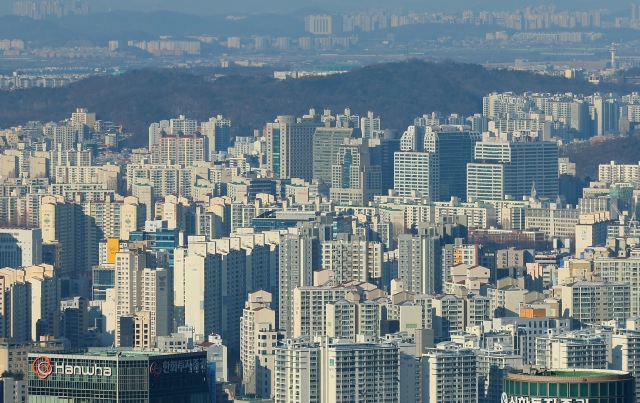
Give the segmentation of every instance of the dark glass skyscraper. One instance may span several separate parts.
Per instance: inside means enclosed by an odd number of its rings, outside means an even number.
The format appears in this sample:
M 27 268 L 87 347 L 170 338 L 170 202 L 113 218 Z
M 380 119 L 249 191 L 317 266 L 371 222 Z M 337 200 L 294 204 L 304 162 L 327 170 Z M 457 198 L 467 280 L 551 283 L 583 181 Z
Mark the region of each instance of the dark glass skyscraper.
M 437 201 L 448 201 L 454 196 L 465 201 L 467 194 L 466 184 L 467 176 L 467 163 L 473 162 L 475 143 L 481 140 L 481 134 L 467 131 L 443 131 L 441 132 L 426 132 L 424 141 L 425 151 L 434 153 L 438 167 L 438 172 L 439 196 Z

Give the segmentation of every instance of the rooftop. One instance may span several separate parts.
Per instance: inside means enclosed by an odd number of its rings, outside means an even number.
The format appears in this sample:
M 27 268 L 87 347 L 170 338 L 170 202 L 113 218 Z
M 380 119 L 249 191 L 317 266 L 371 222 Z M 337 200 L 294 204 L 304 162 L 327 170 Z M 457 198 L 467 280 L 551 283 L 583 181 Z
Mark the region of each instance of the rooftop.
M 199 353 L 196 351 L 170 351 L 158 349 L 118 349 L 116 348 L 107 350 L 98 348 L 91 348 L 87 349 L 64 350 L 44 353 L 48 356 L 56 356 L 67 355 L 95 357 L 146 357 L 168 355 L 176 355 L 188 353 Z M 32 353 L 33 356 L 42 355 L 42 353 Z

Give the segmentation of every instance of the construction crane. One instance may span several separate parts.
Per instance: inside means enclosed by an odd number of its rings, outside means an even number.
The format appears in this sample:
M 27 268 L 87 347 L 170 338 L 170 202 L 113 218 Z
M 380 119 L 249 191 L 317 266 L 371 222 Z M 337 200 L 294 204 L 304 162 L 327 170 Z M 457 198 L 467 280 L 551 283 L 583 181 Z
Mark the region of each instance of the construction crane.
M 628 228 L 637 228 L 638 226 L 638 222 L 636 219 L 636 210 L 635 207 L 631 218 L 628 223 Z

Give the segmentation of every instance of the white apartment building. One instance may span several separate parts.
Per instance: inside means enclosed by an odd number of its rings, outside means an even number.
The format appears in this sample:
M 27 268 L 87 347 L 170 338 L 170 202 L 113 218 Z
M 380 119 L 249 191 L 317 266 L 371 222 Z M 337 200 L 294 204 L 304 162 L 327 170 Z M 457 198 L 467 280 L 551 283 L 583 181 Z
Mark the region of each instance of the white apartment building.
M 406 287 L 406 291 L 421 294 L 431 294 L 435 292 L 441 292 L 442 288 L 441 254 L 442 250 L 441 241 L 440 237 L 430 235 L 429 230 L 421 234 L 415 235 L 406 234 L 398 236 L 398 277 L 403 280 Z
M 38 265 L 42 263 L 42 233 L 41 229 L 0 228 L 0 268 L 9 267 L 16 268 L 20 267 Z
M 491 311 L 495 317 L 506 317 L 511 316 L 515 317 L 519 316 L 520 305 L 523 301 L 523 298 L 529 291 L 514 285 L 508 285 L 500 288 L 497 288 L 493 286 L 487 287 L 487 295 L 491 300 Z
M 261 397 L 270 397 L 271 385 L 271 379 L 258 378 L 258 373 L 261 368 L 261 373 L 265 375 L 273 370 L 273 358 L 278 341 L 278 334 L 276 327 L 275 311 L 269 308 L 272 298 L 271 293 L 261 290 L 249 293 L 240 322 L 240 354 L 242 365 L 242 381 L 245 388 L 245 393 L 255 394 Z
M 127 167 L 127 185 L 128 191 L 132 191 L 132 186 L 142 180 L 146 183 L 150 183 L 152 187 L 153 197 L 156 199 L 162 199 L 168 195 L 174 195 L 186 197 L 191 196 L 192 186 L 195 182 L 196 175 L 193 169 L 188 168 L 184 168 L 179 165 L 147 164 L 129 164 Z
M 513 351 L 502 351 L 482 349 L 476 351 L 476 369 L 478 377 L 478 403 L 494 403 L 499 402 L 503 391 L 503 378 L 509 371 L 523 369 L 523 361 L 522 356 L 514 354 Z
M 54 122 L 49 122 L 43 128 L 43 132 L 44 136 L 52 139 L 52 149 L 58 151 L 64 151 L 73 150 L 76 146 L 78 142 L 84 140 L 84 128 L 80 125 L 64 126 Z
M 313 343 L 300 339 L 288 339 L 283 346 L 275 347 L 274 396 L 274 403 L 321 403 L 321 351 L 319 343 Z
M 312 286 L 313 282 L 313 253 L 314 243 L 317 243 L 317 239 L 296 234 L 281 235 L 279 253 L 279 264 L 280 270 L 278 282 L 279 288 L 279 299 L 278 303 L 279 319 L 279 329 L 284 331 L 286 337 L 291 337 L 295 333 L 294 326 L 294 300 L 297 288 Z M 324 321 L 324 313 L 320 318 Z M 302 331 L 302 325 L 300 325 L 300 331 Z
M 88 126 L 92 128 L 94 127 L 96 118 L 96 114 L 88 112 L 88 109 L 82 108 L 77 108 L 75 112 L 72 113 L 71 120 L 72 124 L 83 124 Z
M 61 150 L 55 149 L 49 152 L 50 162 L 50 172 L 54 172 L 55 167 L 62 166 L 93 166 L 92 150 L 86 149 L 77 149 L 72 148 Z
M 335 272 L 335 282 L 340 283 L 354 281 L 367 282 L 371 279 L 376 279 L 382 277 L 382 261 L 383 245 L 377 242 L 354 239 L 350 241 L 344 240 L 321 242 L 322 256 L 322 267 L 331 270 Z
M 551 369 L 562 368 L 608 369 L 608 344 L 606 339 L 602 336 L 593 334 L 587 331 L 575 331 L 557 335 L 549 335 L 545 337 L 540 337 L 535 340 L 536 350 L 536 365 Z
M 367 116 L 360 118 L 360 123 L 359 128 L 361 129 L 363 138 L 372 138 L 374 133 L 375 132 L 381 130 L 381 125 L 380 118 L 375 118 L 373 111 L 368 111 Z
M 332 35 L 332 16 L 328 15 L 310 15 L 305 18 L 305 31 L 309 32 L 316 35 Z
M 491 299 L 488 297 L 474 294 L 469 296 L 465 299 L 466 326 L 477 326 L 482 325 L 485 321 L 493 319 L 494 315 L 493 311 L 491 309 Z
M 575 238 L 575 227 L 579 222 L 580 210 L 568 208 L 564 208 L 552 202 L 549 207 L 529 208 L 526 212 L 525 223 L 525 227 L 529 229 L 534 228 L 545 233 L 545 237 L 550 240 L 556 238 Z
M 469 226 L 474 226 L 482 228 L 487 228 L 496 224 L 496 210 L 492 204 L 478 201 L 472 202 L 461 202 L 457 197 L 453 197 L 450 201 L 434 203 L 434 217 L 438 220 L 442 220 L 443 217 L 450 217 L 455 218 L 456 216 L 463 215 L 467 217 Z
M 23 403 L 28 401 L 28 379 L 19 380 L 9 377 L 0 378 L 0 390 L 2 390 L 2 401 L 5 403 Z
M 220 334 L 221 326 L 221 296 L 218 291 L 221 281 L 220 260 L 219 256 L 208 254 L 204 251 L 196 251 L 185 248 L 175 248 L 174 253 L 174 305 L 177 315 L 184 315 L 184 325 L 194 327 L 194 341 L 204 341 L 206 336 L 213 333 Z
M 340 300 L 347 300 L 352 302 L 356 302 L 360 300 L 360 296 L 356 287 L 347 283 L 335 286 L 331 285 L 321 286 L 305 286 L 295 288 L 293 292 L 292 310 L 292 334 L 294 338 L 306 336 L 308 337 L 323 336 L 327 330 L 326 321 L 327 312 L 326 309 L 329 304 L 333 304 Z M 365 283 L 364 286 L 376 287 Z
M 167 120 L 163 120 L 156 123 L 152 123 L 149 128 L 148 138 L 148 149 L 151 150 L 154 146 L 159 144 L 163 132 L 170 132 L 170 122 Z
M 328 337 L 340 339 L 340 340 L 355 341 L 356 333 L 356 326 L 354 326 L 356 321 L 356 303 L 345 300 L 338 300 L 338 301 L 326 304 L 326 316 L 325 320 L 326 330 L 326 334 Z
M 117 323 L 116 334 L 116 345 L 120 346 L 120 318 L 125 315 L 135 314 L 137 311 L 137 305 L 140 289 L 138 272 L 142 271 L 146 265 L 146 259 L 145 254 L 134 250 L 118 252 L 115 255 L 115 279 L 116 301 L 116 319 Z
M 56 184 L 78 184 L 105 183 L 110 189 L 117 190 L 119 184 L 122 168 L 122 166 L 112 165 L 108 164 L 100 166 L 73 166 L 61 165 L 54 167 L 51 171 L 52 176 Z
M 638 318 L 633 318 L 626 321 L 626 330 L 620 330 L 611 336 L 611 344 L 612 354 L 611 369 L 627 371 L 637 377 L 640 373 L 640 324 Z M 640 397 L 640 385 L 636 384 L 636 398 Z
M 422 395 L 424 403 L 474 403 L 478 401 L 478 388 L 476 356 L 472 350 L 459 348 L 455 343 L 442 342 L 422 355 L 422 381 L 423 388 Z
M 168 277 L 168 271 L 163 268 L 144 268 L 138 275 L 140 280 L 138 284 L 139 288 L 139 298 L 137 310 L 142 311 L 148 311 L 150 314 L 150 338 L 153 346 L 155 346 L 157 336 L 165 336 L 171 333 L 173 326 L 173 316 L 172 291 L 170 288 L 172 281 Z
M 608 282 L 621 282 L 629 285 L 630 296 L 630 306 L 629 313 L 630 317 L 640 316 L 640 257 L 634 257 L 622 258 L 614 257 L 599 257 L 594 260 L 594 272 L 600 275 L 602 280 Z
M 397 403 L 399 394 L 399 354 L 398 347 L 392 344 L 354 343 L 336 343 L 329 343 L 322 347 L 321 370 L 321 403 L 344 403 L 358 401 L 388 403 Z
M 619 164 L 612 160 L 609 164 L 600 164 L 598 171 L 598 181 L 609 184 L 620 183 L 631 183 L 636 189 L 640 183 L 640 164 Z
M 159 144 L 153 146 L 151 150 L 151 162 L 155 164 L 176 164 L 186 167 L 191 166 L 196 162 L 208 160 L 208 143 L 207 139 L 198 133 L 194 133 L 187 135 L 166 135 L 160 138 Z
M 189 245 L 186 260 L 184 249 L 174 249 L 174 282 L 176 290 L 177 306 L 184 306 L 185 316 L 185 325 L 192 326 L 196 329 L 195 337 L 197 341 L 203 340 L 206 335 L 213 333 L 221 335 L 223 342 L 231 348 L 238 348 L 240 344 L 240 328 L 238 324 L 243 313 L 245 300 L 247 271 L 255 269 L 247 266 L 247 251 L 241 247 L 241 238 L 223 238 L 212 241 L 206 241 L 204 236 L 194 236 L 189 238 Z M 200 261 L 194 269 L 188 270 L 192 266 L 188 260 L 192 258 Z M 202 265 L 213 265 L 209 270 Z M 178 255 L 180 259 L 180 267 L 178 263 Z M 207 333 L 199 333 L 200 329 Z M 185 298 L 183 303 L 179 298 Z M 214 261 L 208 262 L 209 258 Z
M 435 339 L 441 341 L 448 340 L 452 332 L 464 331 L 466 328 L 466 323 L 465 300 L 452 295 L 436 296 L 432 301 L 434 311 L 433 326 Z
M 187 118 L 183 115 L 181 115 L 176 119 L 170 119 L 169 124 L 169 133 L 166 134 L 176 135 L 181 132 L 185 135 L 190 135 L 194 134 L 197 130 L 198 124 L 196 119 L 191 119 Z
M 629 318 L 631 309 L 630 292 L 630 285 L 626 283 L 612 281 L 602 282 L 580 281 L 575 283 L 562 286 L 562 317 L 570 317 L 582 324 L 599 324 L 606 321 L 613 320 L 622 320 Z

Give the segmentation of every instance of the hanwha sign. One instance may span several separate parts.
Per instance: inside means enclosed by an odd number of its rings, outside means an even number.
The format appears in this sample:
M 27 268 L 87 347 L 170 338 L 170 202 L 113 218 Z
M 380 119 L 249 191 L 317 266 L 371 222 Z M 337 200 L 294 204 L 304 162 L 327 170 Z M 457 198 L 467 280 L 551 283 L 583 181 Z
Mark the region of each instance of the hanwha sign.
M 42 356 L 35 358 L 32 364 L 32 372 L 42 379 L 46 379 L 53 371 L 51 364 L 51 362 L 49 358 L 45 356 Z
M 161 375 L 162 371 L 162 364 L 158 361 L 153 361 L 150 365 L 149 370 L 150 374 L 154 376 L 154 377 L 158 377 Z

